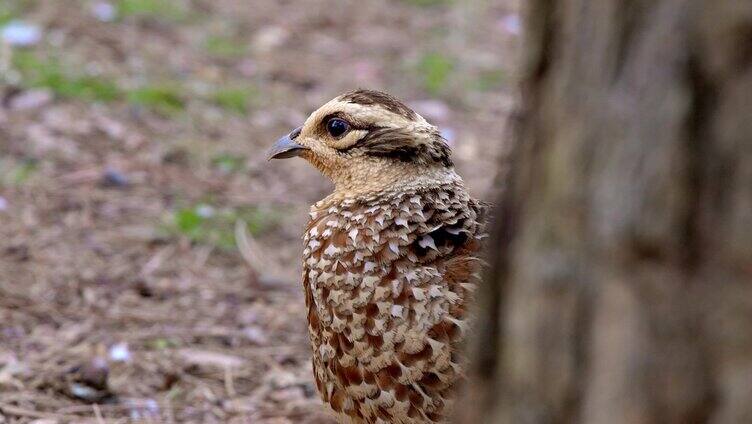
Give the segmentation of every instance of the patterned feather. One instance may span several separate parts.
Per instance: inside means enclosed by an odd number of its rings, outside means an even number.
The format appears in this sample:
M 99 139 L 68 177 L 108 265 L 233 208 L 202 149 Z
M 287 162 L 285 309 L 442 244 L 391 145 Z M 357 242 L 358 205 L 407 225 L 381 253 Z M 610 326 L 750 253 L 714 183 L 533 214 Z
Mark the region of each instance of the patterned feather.
M 350 176 L 359 175 L 366 189 L 358 190 L 358 184 L 338 184 L 338 176 L 331 159 L 306 157 L 335 181 L 335 193 L 312 206 L 304 237 L 302 282 L 305 296 L 316 384 L 322 398 L 344 423 L 442 423 L 451 412 L 452 393 L 462 375 L 461 349 L 468 320 L 467 311 L 481 264 L 478 256 L 483 235 L 484 207 L 469 195 L 460 178 L 452 169 L 447 145 L 431 146 L 437 138 L 403 137 L 398 140 L 377 141 L 373 134 L 363 134 L 352 146 L 347 146 L 348 166 L 361 171 L 342 171 Z M 425 122 L 407 106 L 380 107 L 387 113 L 402 113 L 405 120 Z M 378 108 L 385 95 L 371 96 L 361 90 L 359 97 L 375 100 L 360 107 Z M 352 155 L 353 146 L 361 148 L 360 156 Z M 369 179 L 369 173 L 374 166 L 380 170 Z M 389 145 L 400 150 L 390 157 Z M 389 134 L 378 121 L 378 132 Z M 344 95 L 338 101 L 349 103 Z M 377 117 L 389 116 L 370 113 Z

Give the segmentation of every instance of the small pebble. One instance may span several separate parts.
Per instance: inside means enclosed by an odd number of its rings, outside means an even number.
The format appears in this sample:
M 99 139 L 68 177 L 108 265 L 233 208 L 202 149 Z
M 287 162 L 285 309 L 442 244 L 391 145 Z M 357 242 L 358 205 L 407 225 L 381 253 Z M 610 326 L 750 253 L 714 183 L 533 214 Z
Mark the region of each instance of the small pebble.
M 38 43 L 41 38 L 41 31 L 38 26 L 18 20 L 14 20 L 7 23 L 0 31 L 0 36 L 5 42 L 11 46 L 17 46 L 21 47 L 32 46 Z
M 74 397 L 85 400 L 90 401 L 95 400 L 100 398 L 100 392 L 93 388 L 83 384 L 77 383 L 71 383 L 69 387 L 71 393 Z
M 195 211 L 197 215 L 203 218 L 210 218 L 214 216 L 216 212 L 214 208 L 212 206 L 205 204 L 201 204 L 196 207 Z
M 128 344 L 124 342 L 120 342 L 110 347 L 109 352 L 109 357 L 112 361 L 117 362 L 127 362 L 130 360 L 131 356 L 129 349 Z
M 3 198 L 5 197 L 0 196 L 0 213 L 1 211 L 5 211 L 8 209 L 9 205 L 7 199 Z
M 107 169 L 104 174 L 102 178 L 102 185 L 105 187 L 121 188 L 129 186 L 129 180 L 125 175 L 118 171 L 114 169 Z
M 115 20 L 117 16 L 117 11 L 115 7 L 110 3 L 105 1 L 101 1 L 93 4 L 91 10 L 94 17 L 100 21 L 105 22 L 110 22 Z

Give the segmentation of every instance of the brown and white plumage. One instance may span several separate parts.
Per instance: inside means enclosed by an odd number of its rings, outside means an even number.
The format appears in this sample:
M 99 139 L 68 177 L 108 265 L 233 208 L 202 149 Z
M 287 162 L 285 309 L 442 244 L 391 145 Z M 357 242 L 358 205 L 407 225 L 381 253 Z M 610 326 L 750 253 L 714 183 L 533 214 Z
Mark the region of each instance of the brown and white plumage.
M 482 206 L 468 194 L 460 177 L 454 172 L 449 149 L 435 127 L 393 97 L 380 92 L 361 90 L 339 96 L 312 114 L 303 126 L 275 144 L 269 157 L 302 156 L 335 182 L 334 193 L 312 206 L 304 238 L 303 275 L 315 379 L 323 400 L 339 415 L 340 421 L 358 423 L 422 423 L 443 422 L 451 407 L 452 391 L 462 373 L 459 354 L 467 321 L 468 304 L 480 263 L 478 256 L 482 227 Z M 333 119 L 344 121 L 332 124 Z

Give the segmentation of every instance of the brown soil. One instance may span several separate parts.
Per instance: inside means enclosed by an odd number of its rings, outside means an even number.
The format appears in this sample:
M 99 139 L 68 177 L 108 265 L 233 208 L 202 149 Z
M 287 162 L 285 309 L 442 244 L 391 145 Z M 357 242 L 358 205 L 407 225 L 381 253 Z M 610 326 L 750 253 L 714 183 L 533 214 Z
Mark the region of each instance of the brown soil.
M 488 195 L 511 98 L 509 88 L 516 38 L 505 21 L 515 10 L 513 2 L 367 1 L 175 1 L 181 10 L 157 10 L 102 23 L 90 12 L 96 1 L 18 1 L 21 19 L 41 26 L 43 40 L 32 48 L 13 50 L 58 59 L 61 67 L 79 75 L 97 74 L 125 90 L 149 84 L 178 92 L 178 106 L 170 108 L 170 94 L 153 100 L 130 101 L 125 97 L 105 102 L 55 88 L 30 88 L 26 77 L 8 73 L 0 89 L 0 422 L 199 422 L 328 423 L 312 384 L 299 275 L 300 234 L 310 204 L 327 194 L 329 184 L 302 161 L 265 162 L 264 151 L 276 138 L 302 122 L 308 112 L 339 93 L 357 87 L 380 88 L 400 96 L 448 133 L 460 171 L 478 198 Z M 238 217 L 247 220 L 255 259 L 247 262 L 232 244 L 233 224 Z M 247 107 L 235 107 L 211 96 L 227 86 L 249 91 Z M 174 220 L 202 219 L 198 228 Z M 445 77 L 429 75 L 449 67 Z

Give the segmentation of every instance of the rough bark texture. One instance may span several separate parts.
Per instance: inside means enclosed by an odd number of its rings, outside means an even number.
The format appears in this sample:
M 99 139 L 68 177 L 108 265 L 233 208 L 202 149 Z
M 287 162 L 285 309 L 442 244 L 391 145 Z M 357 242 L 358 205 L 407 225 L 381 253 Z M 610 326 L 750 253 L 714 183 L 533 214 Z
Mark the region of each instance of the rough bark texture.
M 480 312 L 464 412 L 458 421 L 465 423 L 743 423 L 752 422 L 752 2 L 747 0 L 531 0 L 528 6 L 521 112 L 513 135 L 517 141 L 507 185 L 496 214 L 498 220 L 492 244 L 492 269 L 480 294 Z

